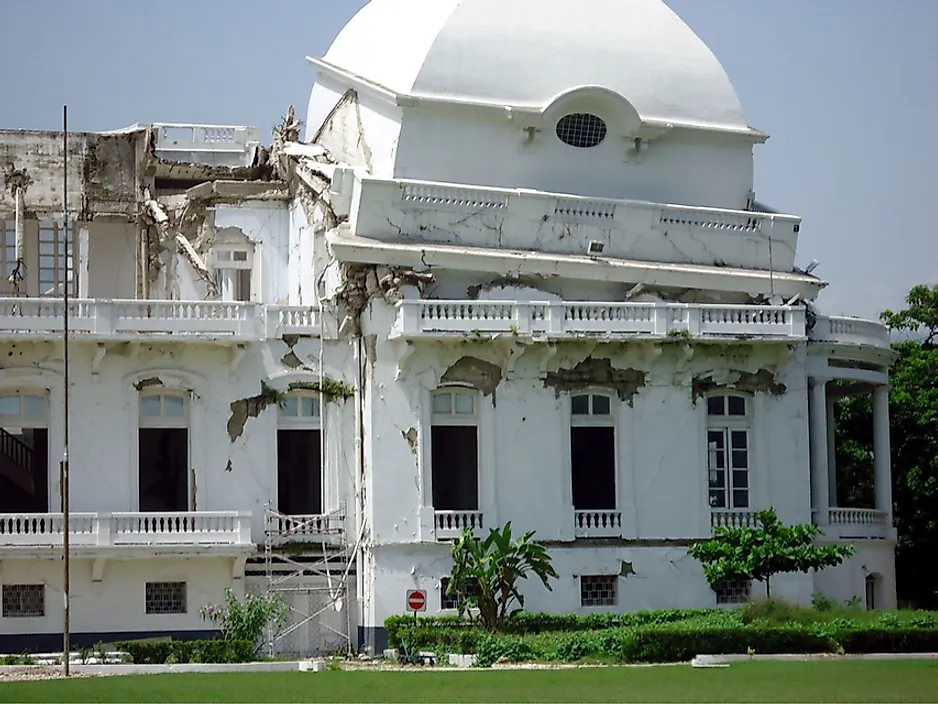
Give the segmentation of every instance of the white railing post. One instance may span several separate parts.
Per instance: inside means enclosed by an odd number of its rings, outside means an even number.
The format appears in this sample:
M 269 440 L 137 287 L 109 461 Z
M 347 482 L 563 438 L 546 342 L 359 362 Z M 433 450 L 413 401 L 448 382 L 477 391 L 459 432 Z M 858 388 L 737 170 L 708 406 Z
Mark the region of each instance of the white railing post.
M 111 513 L 98 513 L 95 518 L 95 532 L 96 536 L 95 543 L 98 547 L 110 546 L 111 542 L 111 523 L 112 517 Z
M 550 303 L 547 307 L 546 311 L 547 315 L 547 331 L 549 335 L 559 336 L 563 334 L 564 330 L 564 325 L 566 314 L 566 305 L 559 303 Z
M 666 336 L 670 330 L 670 312 L 669 308 L 666 304 L 658 303 L 654 303 L 652 313 L 653 321 L 653 334 L 656 336 Z
M 529 303 L 519 303 L 513 307 L 513 320 L 517 333 L 523 335 L 530 335 L 532 331 L 532 314 L 533 306 Z
M 237 519 L 237 532 L 236 543 L 239 545 L 249 545 L 252 543 L 251 530 L 251 512 L 239 512 Z

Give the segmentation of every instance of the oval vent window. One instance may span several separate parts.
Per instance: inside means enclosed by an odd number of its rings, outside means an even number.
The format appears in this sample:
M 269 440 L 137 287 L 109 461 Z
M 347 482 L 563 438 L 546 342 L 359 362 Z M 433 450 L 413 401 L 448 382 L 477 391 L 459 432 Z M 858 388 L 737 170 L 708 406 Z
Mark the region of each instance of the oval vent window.
M 565 116 L 558 122 L 556 131 L 559 139 L 568 145 L 579 148 L 592 148 L 603 142 L 606 137 L 607 131 L 606 123 L 597 116 L 585 113 L 578 113 Z

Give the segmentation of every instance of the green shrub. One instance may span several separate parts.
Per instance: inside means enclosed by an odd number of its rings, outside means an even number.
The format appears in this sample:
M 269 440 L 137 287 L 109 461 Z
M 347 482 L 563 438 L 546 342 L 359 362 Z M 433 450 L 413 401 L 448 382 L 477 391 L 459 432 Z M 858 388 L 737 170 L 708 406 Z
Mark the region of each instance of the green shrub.
M 515 663 L 522 662 L 534 659 L 536 654 L 530 643 L 518 636 L 498 636 L 487 634 L 480 638 L 476 654 L 477 658 L 476 665 L 480 667 L 489 667 L 499 661 Z
M 116 648 L 129 654 L 134 664 L 216 663 L 225 663 L 248 662 L 254 659 L 255 647 L 253 642 L 245 640 L 230 640 L 214 639 L 212 640 L 172 641 L 146 642 L 142 641 L 127 641 L 115 643 Z
M 863 628 L 844 629 L 837 634 L 837 639 L 846 653 L 913 653 L 938 651 L 938 627 L 920 628 L 909 627 L 899 628 L 885 628 L 869 627 Z

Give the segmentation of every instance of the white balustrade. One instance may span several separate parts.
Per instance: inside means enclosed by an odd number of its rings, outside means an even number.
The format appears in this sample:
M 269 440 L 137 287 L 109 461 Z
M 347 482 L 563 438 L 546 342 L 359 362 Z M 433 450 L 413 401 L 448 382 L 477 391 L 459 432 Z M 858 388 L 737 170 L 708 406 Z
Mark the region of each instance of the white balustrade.
M 626 335 L 662 337 L 682 333 L 711 338 L 742 337 L 771 337 L 785 339 L 804 339 L 804 309 L 792 306 L 727 306 L 694 304 L 533 302 L 411 299 L 400 301 L 395 335 L 406 337 L 433 336 L 443 334 L 493 334 L 546 335 L 550 337 L 575 337 L 585 335 Z
M 437 539 L 444 539 L 457 538 L 462 535 L 465 529 L 469 528 L 478 534 L 483 530 L 483 513 L 479 511 L 458 511 L 436 510 L 434 514 L 435 531 Z
M 883 324 L 875 321 L 851 317 L 835 316 L 818 316 L 809 338 L 816 341 L 840 344 L 878 347 L 888 349 L 890 345 L 890 336 L 888 328 Z
M 757 527 L 757 522 L 755 516 L 757 511 L 741 510 L 711 510 L 711 528 L 715 528 L 719 526 L 728 527 Z
M 613 538 L 622 537 L 622 529 L 621 512 L 614 510 L 574 510 L 574 530 L 576 538 Z
M 889 537 L 893 532 L 886 513 L 875 509 L 866 509 L 831 507 L 825 511 L 821 510 L 827 514 L 827 525 L 821 526 L 827 537 L 845 539 L 883 539 Z M 820 523 L 818 514 L 823 512 L 814 511 L 814 523 Z
M 250 341 L 293 335 L 319 336 L 320 332 L 320 318 L 314 308 L 306 306 L 281 306 L 239 302 L 138 300 L 88 300 L 74 299 L 69 301 L 69 326 L 71 335 L 102 339 L 134 339 L 147 336 L 188 339 L 204 337 L 211 339 Z M 63 334 L 64 302 L 58 298 L 0 298 L 0 335 L 36 339 Z
M 126 512 L 122 513 L 74 513 L 70 515 L 70 545 L 79 548 L 95 547 L 100 548 L 127 546 L 170 546 L 251 545 L 250 512 Z M 59 547 L 63 545 L 64 519 L 61 513 L 41 514 L 0 514 L 0 548 L 15 547 Z
M 267 334 L 269 338 L 277 338 L 287 335 L 310 335 L 312 331 L 320 331 L 319 312 L 313 307 L 309 306 L 267 306 L 267 319 L 268 323 Z
M 504 209 L 508 207 L 509 200 L 508 193 L 492 190 L 419 183 L 403 183 L 400 188 L 400 197 L 402 202 L 422 206 L 474 209 Z

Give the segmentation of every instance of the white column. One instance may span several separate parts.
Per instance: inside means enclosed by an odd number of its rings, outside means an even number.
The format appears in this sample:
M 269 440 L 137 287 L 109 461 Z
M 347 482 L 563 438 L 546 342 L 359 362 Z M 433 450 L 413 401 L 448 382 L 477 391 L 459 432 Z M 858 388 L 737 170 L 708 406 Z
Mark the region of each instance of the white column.
M 827 413 L 826 388 L 826 379 L 811 378 L 810 382 L 809 401 L 809 417 L 810 427 L 809 436 L 811 461 L 810 466 L 812 504 L 814 520 L 819 525 L 828 525 L 829 496 Z
M 88 226 L 82 225 L 79 230 L 77 266 L 73 272 L 73 276 L 77 278 L 77 294 L 80 299 L 86 299 L 90 297 L 89 293 L 90 277 L 90 242 Z
M 827 443 L 828 457 L 827 461 L 828 471 L 829 501 L 831 507 L 837 507 L 836 455 L 836 433 L 835 410 L 837 398 L 830 395 L 827 399 Z
M 890 439 L 889 402 L 889 387 L 885 385 L 880 385 L 875 388 L 873 395 L 874 435 L 874 465 L 876 509 L 887 513 L 887 526 L 891 526 L 893 509 L 892 500 L 891 458 Z

